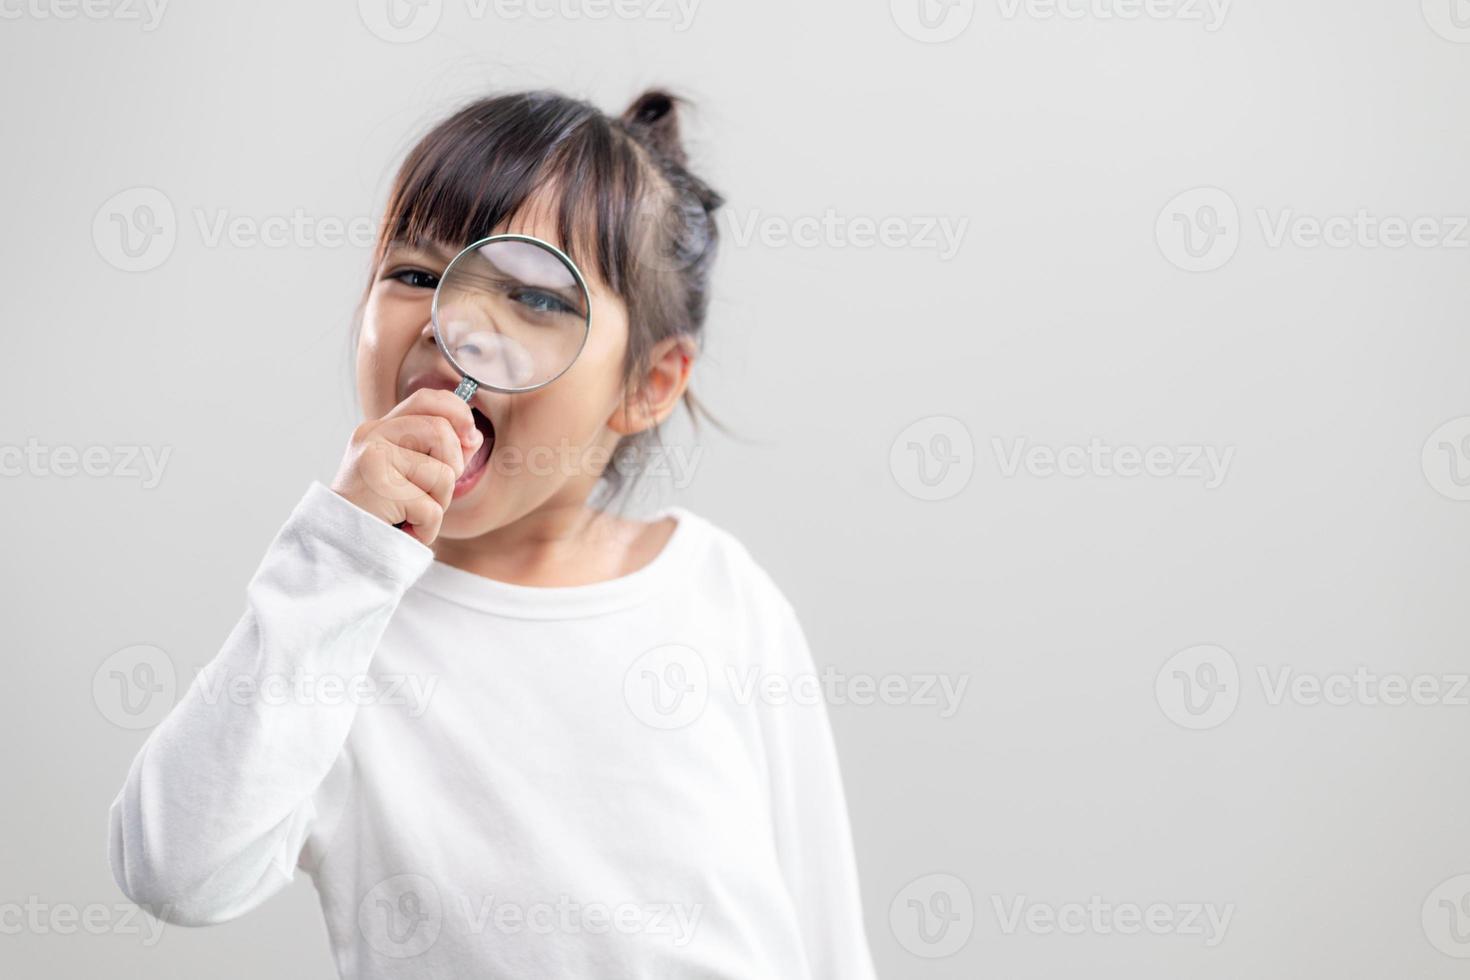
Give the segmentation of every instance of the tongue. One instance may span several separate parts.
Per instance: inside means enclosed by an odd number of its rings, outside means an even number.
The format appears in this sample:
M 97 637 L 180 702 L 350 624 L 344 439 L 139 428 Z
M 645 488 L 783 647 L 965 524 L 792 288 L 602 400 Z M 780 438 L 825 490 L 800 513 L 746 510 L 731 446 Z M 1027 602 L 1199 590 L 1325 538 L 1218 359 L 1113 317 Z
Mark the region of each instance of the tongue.
M 479 447 L 467 461 L 463 472 L 455 483 L 462 484 L 474 476 L 485 466 L 493 447 L 494 437 L 482 431 L 482 441 Z

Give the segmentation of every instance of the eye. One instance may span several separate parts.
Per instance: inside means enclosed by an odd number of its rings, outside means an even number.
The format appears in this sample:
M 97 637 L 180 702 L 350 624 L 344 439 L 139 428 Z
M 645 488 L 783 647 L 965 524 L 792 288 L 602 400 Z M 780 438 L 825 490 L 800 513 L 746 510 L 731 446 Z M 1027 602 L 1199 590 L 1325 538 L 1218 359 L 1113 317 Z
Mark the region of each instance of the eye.
M 412 288 L 436 289 L 439 281 L 437 276 L 424 270 L 413 268 L 404 268 L 390 273 L 383 278 L 402 282 Z
M 533 289 L 519 289 L 511 292 L 512 298 L 536 312 L 561 314 L 570 313 L 580 313 L 556 294 Z

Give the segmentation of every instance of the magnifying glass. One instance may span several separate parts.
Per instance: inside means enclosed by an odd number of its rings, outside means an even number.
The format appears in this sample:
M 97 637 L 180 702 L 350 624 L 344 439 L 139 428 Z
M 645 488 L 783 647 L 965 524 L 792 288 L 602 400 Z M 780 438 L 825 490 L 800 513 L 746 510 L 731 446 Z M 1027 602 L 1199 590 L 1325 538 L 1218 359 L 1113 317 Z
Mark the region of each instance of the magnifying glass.
M 525 235 L 501 234 L 478 240 L 461 251 L 448 265 L 435 291 L 431 313 L 434 336 L 442 353 L 463 377 L 454 394 L 468 402 L 479 388 L 508 393 L 531 392 L 552 382 L 572 366 L 585 344 L 590 330 L 590 295 L 581 272 L 565 253 L 545 241 Z

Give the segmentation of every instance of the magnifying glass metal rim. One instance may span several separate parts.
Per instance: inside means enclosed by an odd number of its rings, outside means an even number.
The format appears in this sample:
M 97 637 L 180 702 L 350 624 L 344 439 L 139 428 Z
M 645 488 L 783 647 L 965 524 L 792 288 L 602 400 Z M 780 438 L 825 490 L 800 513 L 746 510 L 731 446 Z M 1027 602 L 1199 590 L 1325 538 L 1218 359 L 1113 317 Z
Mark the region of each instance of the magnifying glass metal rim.
M 431 306 L 431 322 L 434 335 L 441 351 L 451 364 L 463 377 L 455 393 L 467 402 L 479 388 L 511 394 L 537 390 L 556 380 L 574 364 L 585 347 L 591 328 L 591 300 L 590 291 L 579 268 L 569 255 L 545 240 L 528 235 L 508 233 L 488 236 L 472 243 L 458 252 L 446 267 L 436 287 Z M 454 265 L 462 258 L 488 244 L 496 241 L 521 241 L 544 248 L 559 258 L 572 272 L 587 304 L 584 319 L 584 328 L 581 342 L 566 365 L 557 374 L 535 384 L 521 387 L 507 387 L 482 382 L 463 369 L 451 353 L 440 329 L 439 307 L 442 287 Z

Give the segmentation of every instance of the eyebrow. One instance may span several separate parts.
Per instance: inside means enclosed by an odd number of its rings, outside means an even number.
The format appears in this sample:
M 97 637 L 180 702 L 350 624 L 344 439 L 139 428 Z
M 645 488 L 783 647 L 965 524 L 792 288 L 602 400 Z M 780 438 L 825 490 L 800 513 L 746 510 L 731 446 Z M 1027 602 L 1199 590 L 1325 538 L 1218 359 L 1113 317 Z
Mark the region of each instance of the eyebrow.
M 458 250 L 451 250 L 432 242 L 414 243 L 401 240 L 390 242 L 385 252 L 385 256 L 391 253 L 408 253 L 438 260 L 447 265 L 458 252 Z

